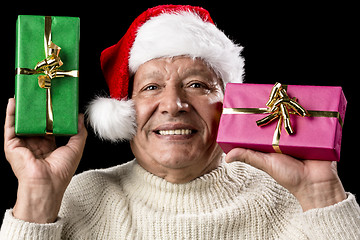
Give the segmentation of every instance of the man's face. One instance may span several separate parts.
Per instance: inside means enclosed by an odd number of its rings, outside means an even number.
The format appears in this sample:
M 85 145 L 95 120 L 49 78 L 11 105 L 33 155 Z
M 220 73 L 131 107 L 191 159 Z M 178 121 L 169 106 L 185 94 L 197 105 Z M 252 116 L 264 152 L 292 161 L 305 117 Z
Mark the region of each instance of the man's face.
M 222 108 L 223 92 L 221 82 L 213 71 L 206 66 L 202 60 L 185 57 L 176 57 L 174 58 L 162 58 L 149 61 L 140 66 L 134 77 L 132 97 L 134 101 L 137 115 L 137 134 L 131 142 L 132 150 L 140 165 L 149 171 L 159 176 L 166 176 L 169 171 L 181 171 L 188 169 L 184 172 L 199 172 L 203 174 L 219 162 L 219 158 L 222 152 L 216 142 L 217 131 Z

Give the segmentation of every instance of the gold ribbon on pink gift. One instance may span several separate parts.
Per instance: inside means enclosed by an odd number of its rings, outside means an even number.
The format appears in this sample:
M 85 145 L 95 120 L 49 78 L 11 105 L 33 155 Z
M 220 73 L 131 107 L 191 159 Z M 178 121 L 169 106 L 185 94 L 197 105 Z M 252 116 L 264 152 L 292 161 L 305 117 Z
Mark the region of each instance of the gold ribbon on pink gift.
M 257 121 L 256 122 L 258 126 L 264 126 L 275 120 L 275 119 L 279 119 L 273 137 L 272 146 L 276 152 L 281 153 L 280 149 L 279 144 L 281 133 L 281 127 L 284 123 L 284 128 L 289 135 L 295 134 L 293 128 L 291 124 L 289 113 L 298 115 L 304 117 L 309 115 L 306 109 L 298 103 L 295 97 L 291 99 L 288 95 L 285 87 L 280 83 L 275 83 L 275 84 L 271 91 L 269 99 L 266 105 L 269 109 L 270 114 L 267 116 Z M 289 109 L 294 110 L 289 112 Z
M 51 16 L 45 16 L 44 42 L 45 55 L 45 59 L 37 63 L 34 69 L 24 68 L 16 68 L 16 74 L 20 74 L 33 75 L 42 73 L 46 75 L 38 75 L 38 82 L 40 88 L 46 89 L 46 134 L 53 134 L 53 112 L 51 96 L 51 79 L 58 77 L 66 77 L 64 76 L 73 77 L 78 77 L 79 75 L 78 70 L 63 71 L 59 69 L 63 64 L 59 56 L 61 48 L 55 44 L 51 40 L 51 29 L 52 21 Z
M 296 97 L 290 98 L 287 93 L 287 86 L 280 83 L 275 83 L 270 93 L 269 99 L 266 104 L 267 108 L 223 108 L 223 114 L 270 114 L 261 119 L 256 121 L 256 123 L 259 127 L 267 125 L 273 121 L 278 119 L 277 125 L 274 132 L 272 143 L 273 149 L 278 153 L 282 153 L 280 149 L 279 144 L 281 133 L 281 127 L 283 124 L 286 131 L 290 136 L 295 133 L 291 123 L 289 114 L 292 114 L 304 117 L 333 117 L 337 118 L 342 128 L 343 122 L 339 112 L 331 111 L 321 111 L 307 110 L 297 102 Z

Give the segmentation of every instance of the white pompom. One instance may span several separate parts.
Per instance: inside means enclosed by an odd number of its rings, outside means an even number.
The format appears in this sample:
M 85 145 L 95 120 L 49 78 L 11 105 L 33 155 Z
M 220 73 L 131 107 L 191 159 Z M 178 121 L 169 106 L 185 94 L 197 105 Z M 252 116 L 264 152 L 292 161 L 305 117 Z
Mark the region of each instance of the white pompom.
M 91 125 L 94 130 L 95 134 L 102 139 L 107 140 L 114 142 L 130 140 L 132 139 L 136 132 L 136 113 L 134 108 L 134 104 L 132 100 L 118 100 L 110 98 L 99 97 L 90 102 L 90 103 L 87 107 L 85 114 L 87 115 L 88 121 Z

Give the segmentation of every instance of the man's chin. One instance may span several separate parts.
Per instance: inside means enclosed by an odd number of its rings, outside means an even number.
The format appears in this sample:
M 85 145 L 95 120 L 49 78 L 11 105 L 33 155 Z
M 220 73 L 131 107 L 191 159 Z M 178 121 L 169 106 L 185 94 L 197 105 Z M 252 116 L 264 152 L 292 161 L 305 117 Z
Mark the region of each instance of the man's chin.
M 179 169 L 188 167 L 193 165 L 197 162 L 199 162 L 199 156 L 197 153 L 197 151 L 193 152 L 189 151 L 189 149 L 182 151 L 178 147 L 177 149 L 173 149 L 165 151 L 159 151 L 158 154 L 155 154 L 154 158 L 161 166 L 172 169 Z
M 174 157 L 170 159 L 163 159 L 160 161 L 159 162 L 162 166 L 171 169 L 182 169 L 190 166 L 193 164 L 192 159 L 181 157 Z

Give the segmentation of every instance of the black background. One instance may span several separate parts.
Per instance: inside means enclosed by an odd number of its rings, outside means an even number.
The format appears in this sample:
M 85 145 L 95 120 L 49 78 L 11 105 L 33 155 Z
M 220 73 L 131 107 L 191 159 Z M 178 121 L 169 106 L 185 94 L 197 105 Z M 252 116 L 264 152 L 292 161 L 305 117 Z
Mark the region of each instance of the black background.
M 246 61 L 245 68 L 245 80 L 249 83 L 274 83 L 278 81 L 285 84 L 330 85 L 342 86 L 348 101 L 348 105 L 343 133 L 341 160 L 338 165 L 339 175 L 346 190 L 356 194 L 360 193 L 359 180 L 359 157 L 357 153 L 359 139 L 358 122 L 355 115 L 360 113 L 355 109 L 359 107 L 357 83 L 359 79 L 359 53 L 357 47 L 359 43 L 358 28 L 359 19 L 355 11 L 355 6 L 337 2 L 320 4 L 307 3 L 302 1 L 298 3 L 262 3 L 255 1 L 251 4 L 239 1 L 172 1 L 171 4 L 188 4 L 202 6 L 208 10 L 218 27 L 224 31 L 227 36 L 244 47 L 243 55 Z M 84 112 L 85 105 L 97 94 L 109 93 L 101 72 L 99 58 L 102 50 L 116 43 L 123 35 L 134 19 L 148 8 L 161 4 L 168 4 L 170 1 L 122 2 L 90 1 L 72 5 L 75 1 L 69 2 L 63 1 L 53 5 L 46 3 L 42 5 L 33 1 L 19 4 L 8 2 L 2 6 L 1 52 L 1 69 L 0 122 L 4 123 L 7 98 L 14 96 L 15 25 L 18 14 L 64 16 L 77 16 L 81 18 L 80 69 L 80 111 Z M 88 169 L 104 168 L 125 162 L 133 158 L 127 142 L 115 145 L 97 139 L 89 128 L 89 134 L 83 158 L 77 171 L 78 173 Z M 0 216 L 8 208 L 13 207 L 16 199 L 17 181 L 3 153 L 0 156 L 1 196 Z M 59 138 L 59 142 L 66 142 L 67 138 Z

